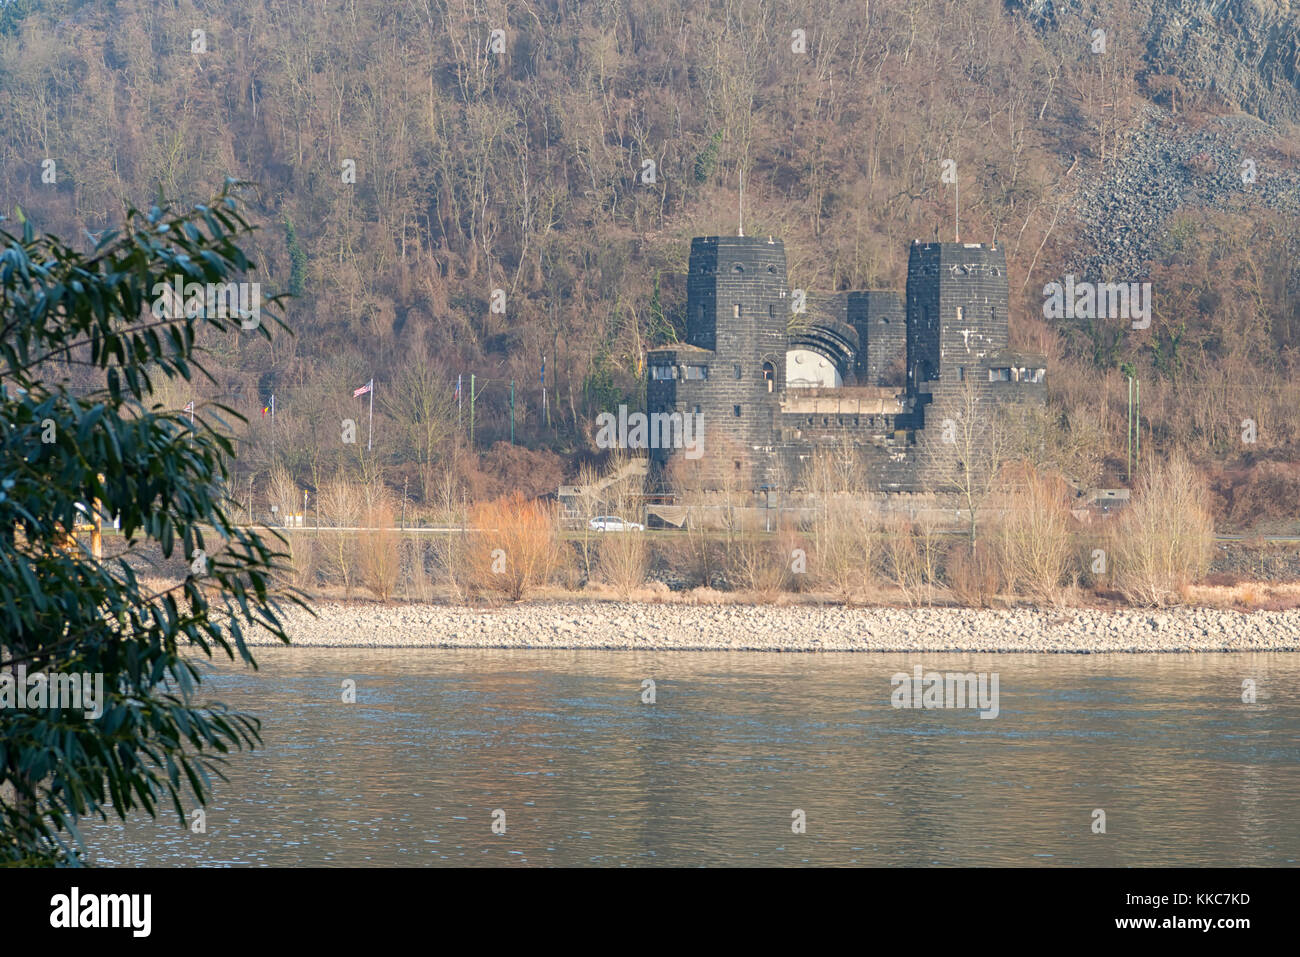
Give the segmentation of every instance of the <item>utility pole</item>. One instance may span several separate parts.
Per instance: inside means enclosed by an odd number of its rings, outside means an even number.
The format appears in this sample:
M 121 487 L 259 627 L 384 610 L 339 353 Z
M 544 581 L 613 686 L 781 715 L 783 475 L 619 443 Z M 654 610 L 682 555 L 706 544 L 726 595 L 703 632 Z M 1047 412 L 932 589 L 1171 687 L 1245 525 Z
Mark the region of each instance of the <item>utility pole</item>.
M 1133 454 L 1133 377 L 1127 377 L 1128 383 L 1128 412 L 1127 435 L 1127 478 L 1131 485 L 1132 476 Z
M 1140 380 L 1135 380 L 1135 429 L 1134 433 L 1135 455 L 1135 463 L 1140 472 Z
M 92 555 L 96 561 L 102 561 L 103 556 L 102 539 L 102 519 L 101 512 L 102 504 L 100 498 L 94 497 L 92 504 L 92 522 L 91 545 Z M 104 480 L 104 476 L 101 472 L 97 477 L 101 484 Z

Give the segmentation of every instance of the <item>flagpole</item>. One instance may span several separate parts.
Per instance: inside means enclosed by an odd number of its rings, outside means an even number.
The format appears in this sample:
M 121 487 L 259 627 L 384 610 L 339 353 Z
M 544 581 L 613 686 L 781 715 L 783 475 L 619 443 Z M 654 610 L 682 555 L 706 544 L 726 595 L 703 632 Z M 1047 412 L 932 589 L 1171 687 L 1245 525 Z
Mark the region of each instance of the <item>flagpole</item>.
M 370 381 L 369 400 L 369 413 L 368 436 L 368 451 L 372 450 L 373 422 L 373 408 L 374 382 L 373 377 Z

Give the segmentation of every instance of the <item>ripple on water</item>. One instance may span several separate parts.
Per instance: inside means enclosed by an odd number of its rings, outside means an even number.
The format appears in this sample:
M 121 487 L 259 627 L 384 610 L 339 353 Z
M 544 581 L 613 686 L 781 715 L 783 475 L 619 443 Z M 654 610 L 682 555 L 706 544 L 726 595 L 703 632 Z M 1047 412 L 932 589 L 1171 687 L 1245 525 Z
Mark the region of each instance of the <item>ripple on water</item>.
M 1300 655 L 1191 655 L 873 654 L 822 656 L 739 653 L 324 649 L 260 649 L 257 674 L 219 665 L 205 678 L 206 695 L 262 718 L 264 749 L 232 756 L 207 812 L 207 833 L 194 834 L 173 816 L 83 825 L 91 860 L 106 865 L 663 865 L 739 864 L 1009 865 L 1294 864 L 1300 853 L 1300 680 Z M 999 716 L 989 721 L 973 711 L 894 710 L 889 676 L 917 664 L 928 670 L 999 672 Z M 1244 676 L 1260 684 L 1257 704 L 1239 702 Z M 641 704 L 641 680 L 656 680 L 656 704 Z M 357 704 L 341 703 L 342 679 L 356 680 Z M 1091 833 L 1092 812 L 1106 810 L 1107 834 Z M 795 809 L 805 813 L 806 832 L 791 832 Z M 506 833 L 491 831 L 497 809 L 505 811 Z

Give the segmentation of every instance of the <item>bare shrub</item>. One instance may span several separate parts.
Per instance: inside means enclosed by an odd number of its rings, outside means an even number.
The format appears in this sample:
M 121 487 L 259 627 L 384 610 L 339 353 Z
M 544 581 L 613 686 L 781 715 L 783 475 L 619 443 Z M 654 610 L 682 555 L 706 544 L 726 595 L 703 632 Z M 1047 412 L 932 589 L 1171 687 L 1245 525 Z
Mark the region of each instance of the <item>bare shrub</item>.
M 721 567 L 723 550 L 717 532 L 709 526 L 707 509 L 697 504 L 688 509 L 685 521 L 686 569 L 694 584 L 706 588 L 711 588 L 716 584 L 722 572 Z
M 278 576 L 280 580 L 303 592 L 310 592 L 316 584 L 318 573 L 318 551 L 315 536 L 310 533 L 299 531 L 286 531 L 282 533 L 288 544 L 289 557 L 282 572 Z
M 340 474 L 325 483 L 321 491 L 320 502 L 323 519 L 331 525 L 332 530 L 321 533 L 321 550 L 326 570 L 345 588 L 345 598 L 350 598 L 357 571 L 357 534 L 353 529 L 361 522 L 363 497 L 358 486 L 344 475 Z
M 1041 473 L 1031 467 L 1012 470 L 1009 476 L 1011 485 L 1005 498 L 1006 506 L 1002 523 L 996 537 L 1003 576 L 1010 589 L 1042 602 L 1059 604 L 1062 594 L 1062 588 L 1072 553 L 1068 486 L 1059 476 Z
M 435 487 L 435 499 L 433 507 L 435 525 L 453 530 L 434 533 L 430 541 L 430 551 L 436 572 L 447 589 L 450 600 L 458 602 L 464 599 L 463 576 L 463 562 L 469 548 L 469 533 L 456 530 L 466 528 L 469 520 L 465 489 L 452 470 L 448 469 L 443 471 Z
M 813 522 L 811 531 L 816 560 L 815 565 L 818 582 L 827 587 L 844 603 L 850 603 L 866 589 L 874 579 L 874 568 L 881 524 L 877 507 L 872 501 L 840 494 L 825 500 Z
M 782 576 L 782 584 L 793 592 L 801 592 L 808 587 L 808 575 L 806 571 L 807 553 L 811 545 L 791 520 L 787 519 L 777 530 L 776 541 L 777 557 Z
M 741 586 L 763 598 L 770 598 L 783 587 L 787 579 L 789 569 L 784 557 L 780 535 L 775 542 L 757 534 L 741 534 L 733 549 L 732 567 L 728 573 Z
M 884 540 L 885 566 L 892 583 L 898 588 L 909 605 L 918 604 L 924 598 L 924 562 L 917 543 L 917 537 L 912 523 L 900 516 L 893 516 L 886 523 Z
M 406 598 L 422 602 L 433 601 L 433 584 L 426 565 L 426 557 L 431 550 L 431 542 L 425 537 L 419 534 L 408 536 L 401 546 L 401 568 L 400 577 Z
M 1139 605 L 1160 606 L 1175 600 L 1182 589 L 1198 580 L 1208 571 L 1213 545 L 1214 531 L 1206 485 L 1199 471 L 1180 453 L 1162 461 L 1156 460 L 1141 478 L 1134 492 L 1133 501 L 1117 520 L 1110 539 L 1110 548 L 1116 588 L 1131 602 Z
M 360 581 L 382 602 L 391 598 L 396 588 L 401 564 L 398 534 L 394 526 L 394 512 L 385 495 L 377 497 L 375 503 L 365 510 L 362 517 L 363 531 L 359 532 L 358 559 Z
M 914 526 L 921 574 L 920 600 L 928 605 L 934 601 L 934 589 L 941 581 L 940 568 L 945 542 L 940 525 L 931 520 L 926 519 L 916 522 Z
M 627 598 L 645 583 L 649 566 L 649 551 L 646 533 L 642 531 L 603 532 L 599 547 L 598 567 L 601 579 L 613 587 L 622 597 Z
M 589 462 L 581 466 L 576 480 L 577 498 L 575 505 L 578 515 L 577 541 L 578 555 L 578 570 L 582 580 L 590 580 L 593 576 L 597 552 L 596 539 L 599 533 L 592 530 L 590 524 L 591 520 L 599 515 L 603 506 L 600 487 L 601 473 L 597 467 Z
M 970 607 L 989 607 L 1001 586 L 1000 562 L 994 549 L 984 542 L 978 542 L 973 552 L 967 540 L 953 544 L 949 551 L 946 564 L 948 583 L 954 598 L 963 605 Z
M 650 565 L 649 543 L 645 531 L 627 530 L 600 533 L 598 565 L 601 578 L 625 598 L 644 585 Z M 606 475 L 602 483 L 604 500 L 612 504 L 615 515 L 629 521 L 640 510 L 644 492 L 644 473 L 637 471 L 633 460 L 621 455 L 612 455 Z
M 516 492 L 509 496 L 476 505 L 470 515 L 471 529 L 465 564 L 470 582 L 480 593 L 499 593 L 517 602 L 537 588 L 550 582 L 559 560 L 560 544 L 558 524 L 551 510 L 538 502 L 525 499 L 522 493 Z
M 302 493 L 287 468 L 276 465 L 271 471 L 266 484 L 266 493 L 269 506 L 275 506 L 275 523 L 288 526 L 290 516 L 301 512 L 303 508 Z
M 568 591 L 580 591 L 586 583 L 590 583 L 590 578 L 584 571 L 584 562 L 580 550 L 574 547 L 572 542 L 562 542 L 561 547 L 557 560 L 555 579 L 560 587 Z

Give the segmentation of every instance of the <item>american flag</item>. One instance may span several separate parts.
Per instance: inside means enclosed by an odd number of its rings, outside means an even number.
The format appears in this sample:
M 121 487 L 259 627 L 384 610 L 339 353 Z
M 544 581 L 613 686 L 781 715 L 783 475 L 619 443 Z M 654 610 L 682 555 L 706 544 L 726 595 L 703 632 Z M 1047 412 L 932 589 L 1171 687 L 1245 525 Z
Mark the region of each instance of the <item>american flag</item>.
M 359 397 L 372 391 L 373 387 L 373 379 L 365 385 L 354 390 L 353 395 L 355 397 Z

